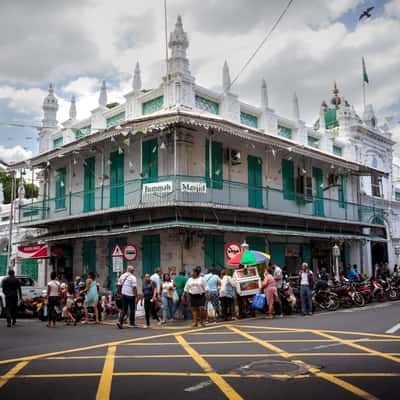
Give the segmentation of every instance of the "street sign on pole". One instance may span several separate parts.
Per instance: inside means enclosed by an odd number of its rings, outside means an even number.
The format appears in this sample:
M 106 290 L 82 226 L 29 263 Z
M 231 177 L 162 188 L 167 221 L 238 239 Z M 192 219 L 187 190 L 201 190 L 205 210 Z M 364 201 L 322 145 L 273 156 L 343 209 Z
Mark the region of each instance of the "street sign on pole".
M 228 243 L 225 250 L 226 256 L 228 259 L 232 259 L 235 256 L 241 252 L 241 248 L 239 243 L 231 242 L 233 243 Z
M 116 244 L 113 250 L 112 255 L 112 260 L 113 272 L 122 272 L 123 268 L 123 253 L 121 247 L 117 244 Z
M 132 262 L 136 260 L 137 256 L 138 253 L 137 248 L 134 244 L 127 244 L 123 249 L 123 256 L 127 262 Z

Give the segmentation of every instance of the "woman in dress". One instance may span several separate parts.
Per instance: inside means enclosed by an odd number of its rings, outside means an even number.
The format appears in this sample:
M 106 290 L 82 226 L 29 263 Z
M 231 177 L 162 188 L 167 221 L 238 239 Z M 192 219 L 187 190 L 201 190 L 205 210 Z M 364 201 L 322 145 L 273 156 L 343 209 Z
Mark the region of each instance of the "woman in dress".
M 275 280 L 272 274 L 272 269 L 269 265 L 264 274 L 264 279 L 262 287 L 264 291 L 266 298 L 268 309 L 268 314 L 267 318 L 272 319 L 273 317 L 274 303 L 281 303 L 279 298 Z
M 185 295 L 189 294 L 190 300 L 190 304 L 193 317 L 193 327 L 198 327 L 198 319 L 200 319 L 201 326 L 205 326 L 204 322 L 205 316 L 205 308 L 206 294 L 208 290 L 207 284 L 204 278 L 200 276 L 201 271 L 201 267 L 198 266 L 193 269 L 191 277 L 187 282 L 184 289 Z
M 48 282 L 47 289 L 48 316 L 48 322 L 47 327 L 56 327 L 56 317 L 57 317 L 55 308 L 60 306 L 60 298 L 61 290 L 59 281 L 56 279 L 57 275 L 55 271 L 53 271 L 50 276 L 51 280 Z
M 175 287 L 175 283 L 172 281 L 169 273 L 165 273 L 163 276 L 162 287 L 162 302 L 163 306 L 162 313 L 162 319 L 161 323 L 165 325 L 166 321 L 172 319 L 173 304 L 173 300 Z
M 93 307 L 95 315 L 96 323 L 99 323 L 98 304 L 98 298 L 99 300 L 96 278 L 94 272 L 89 272 L 88 277 L 86 281 L 85 289 L 81 293 L 85 294 L 84 307 L 85 319 L 82 323 L 88 324 L 89 322 L 88 311 L 88 307 Z

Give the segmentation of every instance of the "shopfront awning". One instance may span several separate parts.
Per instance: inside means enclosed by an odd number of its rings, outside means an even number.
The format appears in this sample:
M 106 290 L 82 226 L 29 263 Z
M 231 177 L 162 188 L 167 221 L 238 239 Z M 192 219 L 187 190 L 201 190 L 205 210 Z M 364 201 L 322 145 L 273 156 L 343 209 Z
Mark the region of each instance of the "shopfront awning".
M 126 228 L 127 229 L 105 230 L 95 230 L 76 233 L 57 235 L 46 235 L 36 238 L 48 243 L 53 242 L 57 242 L 74 239 L 99 237 L 102 238 L 118 236 L 122 236 L 127 234 L 171 229 L 193 229 L 205 231 L 234 232 L 252 234 L 258 234 L 280 236 L 296 236 L 312 238 L 339 240 L 363 240 L 384 242 L 388 239 L 376 236 L 351 234 L 335 232 L 326 232 L 308 231 L 274 228 L 239 225 L 218 224 L 210 223 L 205 223 L 194 221 L 170 221 L 161 223 L 139 225 Z

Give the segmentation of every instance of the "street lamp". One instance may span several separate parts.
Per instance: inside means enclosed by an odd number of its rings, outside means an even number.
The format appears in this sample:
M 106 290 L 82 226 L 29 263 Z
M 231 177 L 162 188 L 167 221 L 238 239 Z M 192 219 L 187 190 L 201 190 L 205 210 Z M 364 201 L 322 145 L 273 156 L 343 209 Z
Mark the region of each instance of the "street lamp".
M 338 245 L 336 243 L 332 248 L 332 254 L 334 258 L 335 262 L 335 268 L 334 266 L 335 272 L 335 277 L 338 282 L 339 280 L 339 265 L 340 249 Z

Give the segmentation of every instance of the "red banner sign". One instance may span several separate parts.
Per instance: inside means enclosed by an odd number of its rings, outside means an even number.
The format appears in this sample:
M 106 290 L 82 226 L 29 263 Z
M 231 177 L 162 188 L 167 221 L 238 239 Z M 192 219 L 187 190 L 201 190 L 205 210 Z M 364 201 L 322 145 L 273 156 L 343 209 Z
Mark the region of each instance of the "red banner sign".
M 48 246 L 45 244 L 36 244 L 38 245 L 24 246 L 18 246 L 18 259 L 34 259 L 45 258 L 49 257 L 49 253 Z

